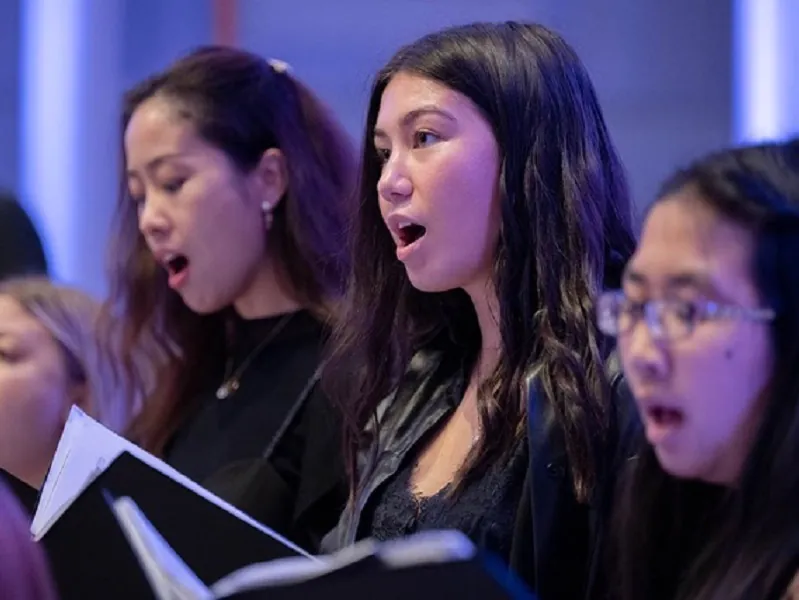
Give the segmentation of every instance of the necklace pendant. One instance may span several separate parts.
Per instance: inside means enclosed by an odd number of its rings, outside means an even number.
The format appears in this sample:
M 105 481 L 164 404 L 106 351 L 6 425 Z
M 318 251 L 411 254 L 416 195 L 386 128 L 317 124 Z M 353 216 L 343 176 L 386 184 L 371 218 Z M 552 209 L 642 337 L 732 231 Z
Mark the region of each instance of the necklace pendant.
M 239 387 L 239 383 L 237 379 L 232 379 L 225 382 L 217 389 L 216 393 L 216 397 L 221 400 L 223 400 L 227 398 L 236 391 L 237 391 Z

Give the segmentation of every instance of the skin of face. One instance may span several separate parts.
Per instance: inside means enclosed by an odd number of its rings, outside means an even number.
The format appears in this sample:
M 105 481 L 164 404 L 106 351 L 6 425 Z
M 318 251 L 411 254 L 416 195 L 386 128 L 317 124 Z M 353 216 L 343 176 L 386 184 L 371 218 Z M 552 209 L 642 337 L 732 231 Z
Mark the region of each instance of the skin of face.
M 81 404 L 82 386 L 69 379 L 63 350 L 45 327 L 10 296 L 0 294 L 0 466 L 15 476 L 35 487 L 40 486 L 54 453 L 72 403 Z
M 683 339 L 669 340 L 655 337 L 642 319 L 619 338 L 619 349 L 625 373 L 637 402 L 647 435 L 664 470 L 677 477 L 733 486 L 739 476 L 757 430 L 762 412 L 762 400 L 773 369 L 773 355 L 769 324 L 751 319 L 729 317 L 699 321 L 691 334 Z M 718 214 L 691 189 L 685 189 L 659 201 L 646 219 L 639 246 L 628 265 L 624 280 L 624 294 L 634 302 L 663 299 L 671 299 L 698 304 L 707 301 L 753 309 L 763 308 L 751 272 L 751 265 L 755 242 L 750 232 Z M 661 423 L 656 412 L 664 407 L 682 416 L 671 423 Z
M 398 247 L 397 255 L 404 265 L 411 283 L 422 292 L 438 292 L 462 287 L 473 296 L 485 295 L 485 288 L 490 277 L 500 229 L 500 206 L 498 190 L 499 148 L 491 127 L 473 103 L 463 95 L 435 81 L 401 71 L 391 79 L 383 92 L 374 134 L 374 143 L 383 163 L 378 192 L 381 214 Z M 423 238 L 410 245 L 403 243 L 400 226 L 407 221 L 425 227 Z
M 179 255 L 186 258 L 187 266 L 180 274 L 169 272 L 169 286 L 178 293 L 189 308 L 200 314 L 212 313 L 232 304 L 245 316 L 258 316 L 260 299 L 274 292 L 273 266 L 267 253 L 267 228 L 265 223 L 264 206 L 274 209 L 288 188 L 284 157 L 278 149 L 267 149 L 257 167 L 246 174 L 235 165 L 225 152 L 205 141 L 197 132 L 192 122 L 182 114 L 176 100 L 155 95 L 141 104 L 134 112 L 125 132 L 124 143 L 129 194 L 138 207 L 139 229 L 157 262 L 167 269 L 170 256 Z

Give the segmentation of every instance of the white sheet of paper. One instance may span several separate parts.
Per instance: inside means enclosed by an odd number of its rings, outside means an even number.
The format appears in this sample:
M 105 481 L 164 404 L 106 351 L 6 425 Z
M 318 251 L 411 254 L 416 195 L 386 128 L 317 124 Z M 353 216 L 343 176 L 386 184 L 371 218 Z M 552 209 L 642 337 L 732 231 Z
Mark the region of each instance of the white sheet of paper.
M 296 584 L 348 566 L 373 555 L 377 556 L 386 567 L 400 569 L 425 564 L 436 564 L 468 560 L 476 556 L 476 548 L 469 538 L 460 531 L 448 530 L 432 530 L 417 533 L 408 537 L 384 542 L 368 539 L 359 542 L 323 559 L 324 563 L 314 563 L 301 557 L 291 557 L 246 566 L 228 575 L 211 586 L 214 596 L 221 599 L 241 592 L 273 586 Z
M 31 525 L 31 532 L 35 540 L 40 540 L 87 486 L 123 452 L 127 452 L 151 467 L 212 503 L 266 534 L 276 539 L 303 556 L 313 558 L 302 549 L 202 487 L 159 459 L 108 429 L 87 415 L 80 408 L 72 406 L 49 472 L 42 489 L 41 498 Z
M 158 600 L 214 600 L 215 596 L 175 552 L 146 518 L 132 499 L 124 497 L 113 501 L 112 509 L 124 533 L 135 553 Z

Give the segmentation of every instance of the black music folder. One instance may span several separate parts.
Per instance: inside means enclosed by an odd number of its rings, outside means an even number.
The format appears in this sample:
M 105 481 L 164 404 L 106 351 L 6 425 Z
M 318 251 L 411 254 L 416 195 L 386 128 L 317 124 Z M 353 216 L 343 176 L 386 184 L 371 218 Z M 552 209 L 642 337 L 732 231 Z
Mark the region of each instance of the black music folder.
M 108 498 L 123 496 L 133 499 L 147 513 L 152 524 L 202 582 L 210 584 L 244 565 L 290 556 L 298 556 L 301 551 L 267 529 L 255 526 L 191 490 L 124 451 L 87 486 L 57 518 L 41 537 L 40 542 L 45 547 L 62 599 L 103 597 L 112 598 L 156 598 L 136 556 L 108 503 Z
M 440 600 L 444 598 L 478 598 L 482 600 L 531 600 L 535 597 L 503 565 L 480 555 L 465 535 L 456 531 L 427 531 L 403 539 L 380 543 L 369 539 L 328 557 L 295 557 L 248 565 L 233 572 L 209 586 L 188 565 L 131 498 L 124 497 L 110 502 L 112 510 L 158 600 L 174 599 L 195 600 L 237 599 L 302 600 L 313 598 L 352 600 Z
M 38 490 L 30 486 L 4 470 L 0 468 L 0 478 L 6 485 L 22 506 L 26 512 L 30 519 L 35 511 L 38 499 Z

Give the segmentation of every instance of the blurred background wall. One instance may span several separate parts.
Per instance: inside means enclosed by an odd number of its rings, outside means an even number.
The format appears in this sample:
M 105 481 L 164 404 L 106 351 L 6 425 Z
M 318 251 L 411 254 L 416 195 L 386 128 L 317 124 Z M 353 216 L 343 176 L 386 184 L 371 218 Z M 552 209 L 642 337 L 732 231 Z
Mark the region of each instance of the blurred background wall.
M 122 91 L 195 46 L 221 40 L 284 61 L 330 105 L 358 142 L 371 77 L 399 46 L 427 32 L 453 24 L 481 20 L 535 20 L 555 28 L 577 49 L 593 77 L 610 127 L 627 168 L 639 211 L 646 207 L 664 174 L 698 155 L 733 142 L 783 136 L 799 130 L 799 76 L 793 66 L 799 58 L 799 42 L 793 34 L 799 25 L 799 0 L 390 0 L 1 0 L 0 17 L 0 186 L 14 191 L 33 216 L 45 240 L 54 275 L 101 296 L 105 290 L 104 264 L 109 223 L 118 191 L 119 157 L 119 108 Z

